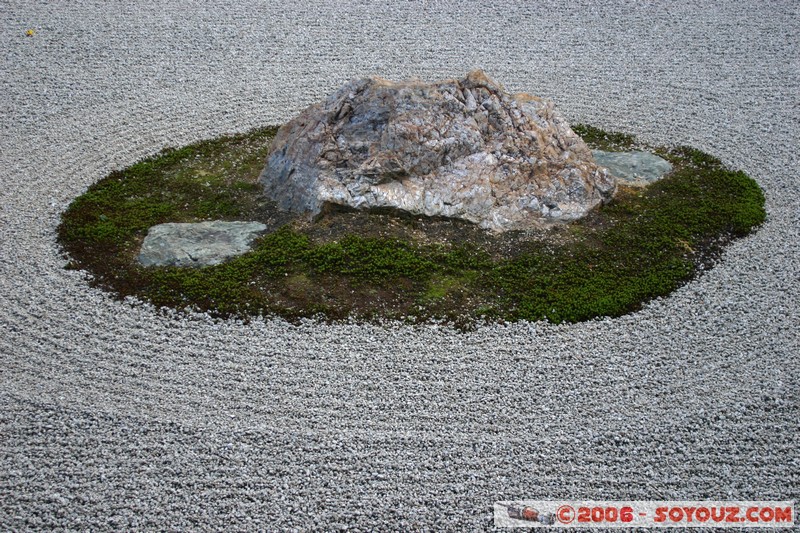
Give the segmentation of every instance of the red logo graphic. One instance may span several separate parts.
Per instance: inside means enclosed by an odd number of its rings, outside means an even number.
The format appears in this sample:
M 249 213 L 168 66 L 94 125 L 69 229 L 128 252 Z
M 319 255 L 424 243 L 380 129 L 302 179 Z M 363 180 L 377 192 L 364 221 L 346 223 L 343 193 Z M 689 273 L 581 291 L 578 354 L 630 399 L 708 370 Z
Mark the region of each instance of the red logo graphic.
M 557 509 L 556 515 L 559 521 L 564 524 L 568 524 L 574 521 L 575 517 L 575 513 L 574 508 L 568 505 L 563 505 Z

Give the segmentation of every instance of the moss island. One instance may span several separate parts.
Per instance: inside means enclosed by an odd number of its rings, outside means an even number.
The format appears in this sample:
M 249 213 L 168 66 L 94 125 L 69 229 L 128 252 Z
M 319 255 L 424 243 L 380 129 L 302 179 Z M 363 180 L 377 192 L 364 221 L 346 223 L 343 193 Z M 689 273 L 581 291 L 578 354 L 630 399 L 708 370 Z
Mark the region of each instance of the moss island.
M 646 188 L 621 187 L 613 200 L 579 220 L 531 231 L 511 231 L 496 236 L 462 220 L 404 215 L 393 211 L 328 210 L 312 222 L 281 211 L 266 197 L 258 181 L 276 126 L 166 150 L 98 181 L 68 207 L 58 228 L 58 239 L 68 258 L 67 268 L 89 271 L 92 283 L 122 297 L 133 296 L 158 306 L 204 311 L 220 317 L 280 316 L 290 320 L 314 316 L 335 320 L 354 316 L 364 320 L 397 319 L 414 322 L 438 318 L 466 328 L 483 321 L 548 320 L 554 322 L 574 322 L 629 313 L 655 297 L 665 296 L 711 265 L 728 242 L 747 235 L 765 220 L 764 197 L 757 183 L 743 172 L 729 169 L 718 159 L 691 147 L 647 147 L 627 135 L 578 124 L 572 128 L 591 148 L 612 151 L 645 149 L 671 162 L 674 171 Z M 143 267 L 134 260 L 149 227 L 166 222 L 197 222 L 205 220 L 243 220 L 264 222 L 270 229 L 249 252 L 218 265 L 199 268 Z

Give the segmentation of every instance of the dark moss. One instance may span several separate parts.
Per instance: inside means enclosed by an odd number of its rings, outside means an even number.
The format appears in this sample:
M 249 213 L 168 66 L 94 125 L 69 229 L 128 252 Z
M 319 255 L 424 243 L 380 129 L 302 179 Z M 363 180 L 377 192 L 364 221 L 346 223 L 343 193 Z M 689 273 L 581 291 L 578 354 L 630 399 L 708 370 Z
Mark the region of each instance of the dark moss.
M 588 144 L 593 148 L 610 151 L 622 151 L 632 148 L 635 144 L 635 138 L 631 135 L 618 132 L 610 132 L 585 124 L 579 124 L 572 127 L 573 131 L 577 134 Z
M 690 147 L 652 148 L 675 165 L 674 173 L 645 189 L 622 189 L 615 199 L 574 224 L 534 233 L 511 232 L 496 237 L 461 221 L 402 216 L 396 213 L 331 210 L 313 223 L 288 216 L 263 197 L 257 180 L 276 127 L 164 151 L 95 183 L 64 212 L 58 238 L 70 258 L 66 267 L 87 269 L 94 274 L 94 283 L 122 295 L 137 295 L 157 305 L 205 310 L 221 315 L 277 314 L 290 319 L 319 315 L 334 319 L 354 313 L 366 318 L 387 317 L 421 320 L 430 317 L 448 318 L 466 326 L 480 320 L 525 320 L 578 321 L 600 316 L 617 316 L 640 307 L 646 300 L 666 295 L 693 276 L 698 265 L 712 262 L 726 241 L 748 234 L 765 219 L 763 194 L 757 184 L 743 173 L 727 169 L 718 159 Z M 135 264 L 134 257 L 149 226 L 164 222 L 188 222 L 206 219 L 259 220 L 273 228 L 249 253 L 217 266 L 196 269 L 144 268 Z M 594 148 L 621 150 L 637 145 L 633 136 L 580 125 L 573 128 Z

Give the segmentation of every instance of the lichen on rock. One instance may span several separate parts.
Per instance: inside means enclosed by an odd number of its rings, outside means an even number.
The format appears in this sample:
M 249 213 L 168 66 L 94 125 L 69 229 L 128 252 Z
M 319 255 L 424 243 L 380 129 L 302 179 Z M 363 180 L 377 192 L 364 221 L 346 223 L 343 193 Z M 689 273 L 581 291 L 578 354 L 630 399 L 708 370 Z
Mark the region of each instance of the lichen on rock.
M 331 204 L 361 209 L 394 208 L 414 214 L 462 218 L 494 231 L 534 228 L 545 222 L 577 219 L 612 197 L 617 187 L 614 179 L 595 162 L 587 145 L 575 134 L 550 101 L 527 94 L 511 94 L 481 71 L 473 71 L 461 80 L 448 80 L 430 84 L 419 81 L 395 83 L 375 77 L 351 81 L 322 102 L 311 106 L 278 130 L 260 178 L 268 196 L 285 209 L 314 216 Z

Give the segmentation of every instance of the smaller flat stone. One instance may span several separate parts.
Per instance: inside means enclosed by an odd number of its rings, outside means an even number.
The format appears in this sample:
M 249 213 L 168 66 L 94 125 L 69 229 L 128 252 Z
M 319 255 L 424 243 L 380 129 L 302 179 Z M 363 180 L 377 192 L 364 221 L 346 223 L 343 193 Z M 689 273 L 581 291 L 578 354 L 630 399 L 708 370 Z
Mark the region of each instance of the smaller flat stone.
M 250 250 L 254 240 L 267 229 L 266 225 L 256 222 L 207 221 L 198 223 L 164 223 L 149 228 L 148 233 L 143 242 L 137 261 L 144 266 L 172 266 L 187 267 L 217 265 L 232 257 L 243 254 Z
M 645 186 L 658 180 L 672 171 L 672 165 L 662 158 L 646 151 L 610 152 L 599 150 L 592 150 L 592 154 L 598 166 L 607 168 L 610 174 L 617 179 L 619 183 L 635 186 Z

